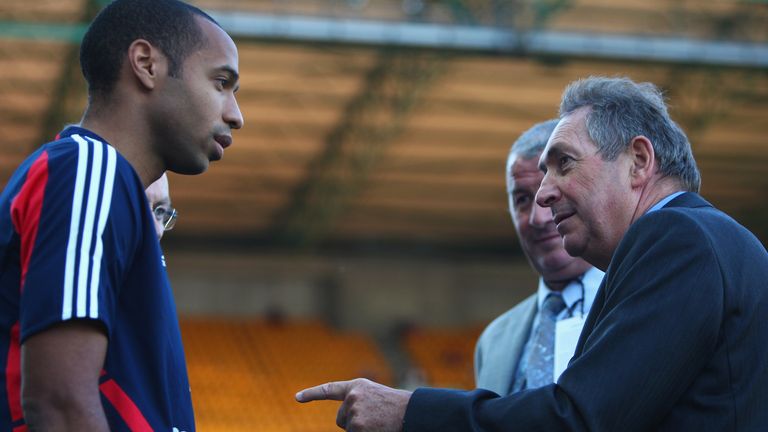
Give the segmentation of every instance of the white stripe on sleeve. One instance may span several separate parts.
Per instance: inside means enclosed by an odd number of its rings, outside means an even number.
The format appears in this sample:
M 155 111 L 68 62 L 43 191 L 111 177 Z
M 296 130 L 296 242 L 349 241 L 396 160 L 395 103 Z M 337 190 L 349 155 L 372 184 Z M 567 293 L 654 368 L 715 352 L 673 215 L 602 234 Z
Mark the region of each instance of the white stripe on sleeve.
M 71 136 L 78 143 L 78 158 L 75 185 L 73 194 L 71 218 L 65 265 L 64 286 L 62 313 L 62 320 L 69 320 L 72 316 L 73 284 L 77 242 L 79 230 L 79 224 L 82 207 L 82 201 L 88 158 L 88 143 L 78 135 L 76 134 Z
M 85 217 L 82 229 L 83 234 L 80 249 L 80 258 L 76 291 L 76 317 L 86 317 L 86 297 L 89 293 L 88 284 L 89 267 L 91 255 L 91 246 L 95 221 L 95 215 L 98 204 L 98 193 L 101 180 L 103 146 L 99 143 L 93 145 L 93 161 L 90 168 L 90 182 L 88 192 L 87 191 Z
M 115 174 L 116 164 L 116 150 L 107 144 L 107 164 L 97 228 L 97 233 L 96 244 L 93 256 L 89 301 L 90 299 L 89 317 L 94 319 L 98 318 L 98 291 L 100 279 L 100 270 L 103 251 L 103 234 L 110 211 Z M 100 146 L 100 143 L 91 139 L 94 144 Z

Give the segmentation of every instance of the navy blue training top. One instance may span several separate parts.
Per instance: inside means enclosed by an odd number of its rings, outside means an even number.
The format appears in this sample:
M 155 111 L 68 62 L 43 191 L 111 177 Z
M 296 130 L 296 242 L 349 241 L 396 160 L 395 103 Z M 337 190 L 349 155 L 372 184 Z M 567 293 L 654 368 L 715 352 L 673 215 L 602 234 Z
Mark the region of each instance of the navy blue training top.
M 102 324 L 108 336 L 108 347 L 99 385 L 103 407 L 112 431 L 194 431 L 194 419 L 184 355 L 173 297 L 142 183 L 130 164 L 102 138 L 84 128 L 68 127 L 55 142 L 44 145 L 23 162 L 9 181 L 0 198 L 0 365 L 0 430 L 17 432 L 26 430 L 21 406 L 20 387 L 20 345 L 28 338 L 58 323 L 71 320 L 91 320 Z

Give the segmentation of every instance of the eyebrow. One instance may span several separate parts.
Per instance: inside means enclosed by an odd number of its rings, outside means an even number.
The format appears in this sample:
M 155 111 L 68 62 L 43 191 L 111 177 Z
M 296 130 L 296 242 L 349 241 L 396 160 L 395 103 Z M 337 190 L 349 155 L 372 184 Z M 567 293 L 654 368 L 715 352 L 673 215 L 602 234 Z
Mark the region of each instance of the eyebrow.
M 539 170 L 545 173 L 547 172 L 546 161 L 552 160 L 564 152 L 559 148 L 560 144 L 555 142 L 545 154 L 543 158 L 541 158 L 539 164 L 538 163 Z
M 233 87 L 233 92 L 237 92 L 238 89 L 239 91 L 239 73 L 232 67 L 228 65 L 224 65 L 218 68 L 218 70 L 219 70 L 226 73 L 230 75 L 230 79 L 235 83 Z
M 240 80 L 239 79 L 239 74 L 233 67 L 226 65 L 219 67 L 219 70 L 230 74 L 232 79 L 236 81 Z
M 155 202 L 152 207 L 153 209 L 157 207 L 165 205 L 166 206 L 171 206 L 171 204 L 172 204 L 170 199 L 168 199 L 164 198 L 160 200 Z

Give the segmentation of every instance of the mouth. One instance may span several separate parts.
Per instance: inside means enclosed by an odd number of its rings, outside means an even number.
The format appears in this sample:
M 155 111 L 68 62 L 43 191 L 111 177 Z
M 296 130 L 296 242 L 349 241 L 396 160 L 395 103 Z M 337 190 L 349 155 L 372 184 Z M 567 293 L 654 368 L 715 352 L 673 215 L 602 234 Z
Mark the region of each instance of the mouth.
M 576 213 L 572 211 L 568 211 L 570 212 L 565 212 L 561 213 L 557 212 L 553 215 L 553 220 L 556 226 L 559 226 L 561 222 L 574 215 Z
M 228 135 L 220 134 L 218 134 L 214 136 L 214 140 L 223 148 L 221 149 L 225 149 L 228 147 L 232 144 L 232 137 Z
M 214 135 L 214 140 L 216 144 L 212 154 L 209 157 L 210 160 L 217 161 L 222 159 L 224 154 L 224 149 L 228 147 L 232 144 L 232 140 L 231 136 L 222 134 Z
M 540 237 L 535 240 L 536 243 L 545 243 L 553 240 L 554 239 L 560 240 L 561 238 L 560 234 L 556 232 L 549 234 Z

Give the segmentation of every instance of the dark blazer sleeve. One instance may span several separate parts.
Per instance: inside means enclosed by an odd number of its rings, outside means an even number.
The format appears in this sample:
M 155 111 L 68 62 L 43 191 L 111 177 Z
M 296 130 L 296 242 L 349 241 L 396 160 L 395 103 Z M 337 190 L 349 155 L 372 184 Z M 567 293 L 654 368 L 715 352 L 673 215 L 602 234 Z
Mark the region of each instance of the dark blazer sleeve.
M 481 390 L 471 392 L 431 389 L 419 389 L 413 394 L 404 418 L 404 431 L 646 431 L 656 429 L 707 362 L 717 344 L 723 308 L 723 275 L 708 237 L 690 216 L 682 212 L 661 210 L 644 216 L 631 227 L 617 248 L 579 342 L 576 355 L 556 384 L 505 397 Z

